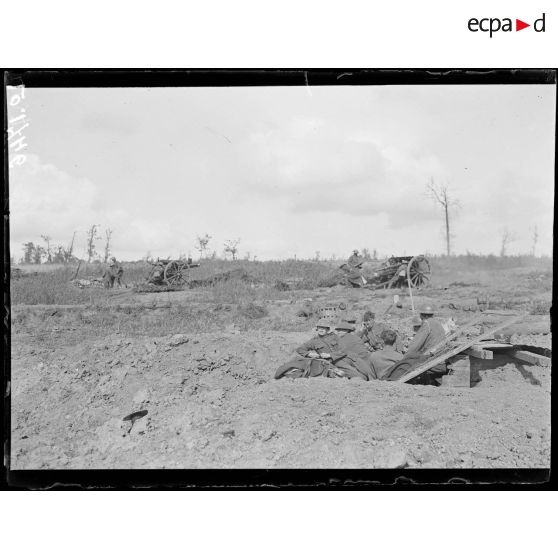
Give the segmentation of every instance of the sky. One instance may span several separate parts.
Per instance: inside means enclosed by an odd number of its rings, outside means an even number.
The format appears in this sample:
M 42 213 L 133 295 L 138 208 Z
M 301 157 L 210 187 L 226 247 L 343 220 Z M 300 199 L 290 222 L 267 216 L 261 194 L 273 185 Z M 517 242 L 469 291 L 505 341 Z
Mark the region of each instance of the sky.
M 24 138 L 25 148 L 10 148 L 10 235 L 12 255 L 19 261 L 23 242 L 41 242 L 41 235 L 50 235 L 52 244 L 68 244 L 75 230 L 75 255 L 85 257 L 87 228 L 96 223 L 102 236 L 107 228 L 112 230 L 112 251 L 120 260 L 136 260 L 145 257 L 197 256 L 196 237 L 210 234 L 209 250 L 222 254 L 225 241 L 239 238 L 238 253 L 262 260 L 296 257 L 346 258 L 354 248 L 376 250 L 381 255 L 437 254 L 445 251 L 443 211 L 425 192 L 428 181 L 445 186 L 459 205 L 451 209 L 452 253 L 498 253 L 505 230 L 511 235 L 509 254 L 531 252 L 534 227 L 538 231 L 537 255 L 552 254 L 556 86 L 548 85 L 409 86 L 371 86 L 176 88 L 44 89 L 8 90 L 8 116 L 14 132 L 25 123 L 25 128 L 11 139 Z M 96 246 L 102 251 L 103 239 Z

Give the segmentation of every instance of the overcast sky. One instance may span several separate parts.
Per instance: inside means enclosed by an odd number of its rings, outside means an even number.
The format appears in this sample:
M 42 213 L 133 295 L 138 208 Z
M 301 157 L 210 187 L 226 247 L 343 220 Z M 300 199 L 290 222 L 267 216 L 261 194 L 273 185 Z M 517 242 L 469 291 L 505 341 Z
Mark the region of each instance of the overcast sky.
M 85 255 L 85 230 L 94 223 L 113 230 L 113 251 L 119 259 L 140 259 L 149 252 L 155 257 L 177 257 L 180 253 L 196 255 L 196 235 L 211 234 L 210 249 L 222 253 L 224 240 L 240 238 L 240 256 L 249 253 L 261 260 L 313 256 L 318 250 L 322 257 L 347 257 L 353 248 L 376 249 L 382 255 L 444 252 L 443 212 L 424 192 L 430 178 L 447 185 L 461 207 L 452 213 L 454 253 L 498 253 L 504 229 L 517 239 L 510 245 L 509 253 L 530 252 L 533 227 L 539 228 L 538 254 L 551 254 L 554 193 L 555 85 L 383 86 L 107 89 L 27 89 L 23 101 L 9 110 L 9 118 L 26 113 L 26 162 L 10 170 L 11 252 L 19 260 L 22 242 L 41 242 L 40 235 L 49 234 L 54 244 L 67 244 L 76 230 L 76 255 Z

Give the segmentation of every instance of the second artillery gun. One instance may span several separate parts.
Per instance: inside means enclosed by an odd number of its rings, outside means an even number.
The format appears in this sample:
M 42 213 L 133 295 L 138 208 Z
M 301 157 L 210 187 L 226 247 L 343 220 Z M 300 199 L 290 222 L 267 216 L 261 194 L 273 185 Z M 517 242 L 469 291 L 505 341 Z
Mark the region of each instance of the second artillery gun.
M 353 287 L 369 288 L 373 289 L 405 287 L 410 284 L 412 288 L 420 288 L 425 286 L 429 283 L 431 276 L 431 266 L 429 260 L 423 255 L 415 256 L 392 256 L 383 262 L 377 267 L 369 269 L 369 265 L 364 262 L 356 266 L 343 265 L 339 268 L 343 270 L 345 283 Z
M 191 257 L 186 260 L 180 259 L 179 260 L 159 259 L 154 262 L 150 262 L 151 269 L 147 278 L 147 283 L 153 285 L 165 285 L 169 287 L 181 287 L 190 283 L 190 269 L 199 267 L 200 263 L 193 263 Z

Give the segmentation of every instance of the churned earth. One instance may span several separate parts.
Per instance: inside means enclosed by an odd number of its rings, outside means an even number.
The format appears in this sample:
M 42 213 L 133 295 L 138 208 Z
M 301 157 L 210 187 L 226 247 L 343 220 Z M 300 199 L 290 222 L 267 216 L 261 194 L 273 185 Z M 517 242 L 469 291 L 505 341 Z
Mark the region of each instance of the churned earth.
M 522 365 L 502 357 L 476 364 L 481 381 L 471 388 L 440 387 L 326 378 L 272 380 L 276 367 L 291 357 L 294 347 L 311 336 L 315 316 L 300 316 L 300 309 L 345 296 L 349 309 L 358 313 L 372 306 L 383 321 L 405 333 L 410 330 L 410 300 L 404 299 L 403 308 L 390 308 L 391 294 L 325 289 L 315 293 L 295 293 L 285 300 L 268 301 L 262 314 L 249 317 L 234 306 L 218 304 L 199 306 L 204 316 L 210 312 L 222 326 L 205 331 L 186 326 L 166 335 L 155 335 L 116 325 L 107 318 L 116 313 L 121 320 L 138 320 L 149 311 L 164 316 L 170 302 L 177 312 L 193 295 L 182 293 L 125 297 L 128 305 L 141 308 L 140 318 L 124 305 L 100 308 L 13 308 L 15 324 L 12 340 L 11 400 L 12 410 L 11 469 L 174 468 L 544 468 L 550 467 L 550 368 Z M 413 302 L 435 301 L 444 317 L 454 316 L 459 324 L 471 319 L 476 313 L 447 302 L 464 300 L 457 287 L 450 293 L 420 293 Z M 548 317 L 532 316 L 527 317 L 518 335 L 519 342 L 550 348 Z M 102 314 L 111 328 L 92 333 L 90 321 Z M 136 411 L 148 411 L 135 421 L 122 419 Z M 197 303 L 190 299 L 187 312 L 194 312 Z

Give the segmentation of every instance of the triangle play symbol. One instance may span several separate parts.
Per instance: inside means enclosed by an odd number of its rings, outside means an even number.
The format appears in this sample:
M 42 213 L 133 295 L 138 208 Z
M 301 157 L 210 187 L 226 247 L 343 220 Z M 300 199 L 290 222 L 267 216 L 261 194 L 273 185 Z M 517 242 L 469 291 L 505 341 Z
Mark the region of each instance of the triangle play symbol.
M 516 31 L 519 31 L 526 28 L 530 26 L 531 25 L 522 21 L 523 20 L 516 19 Z

